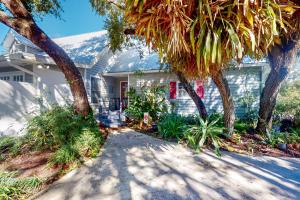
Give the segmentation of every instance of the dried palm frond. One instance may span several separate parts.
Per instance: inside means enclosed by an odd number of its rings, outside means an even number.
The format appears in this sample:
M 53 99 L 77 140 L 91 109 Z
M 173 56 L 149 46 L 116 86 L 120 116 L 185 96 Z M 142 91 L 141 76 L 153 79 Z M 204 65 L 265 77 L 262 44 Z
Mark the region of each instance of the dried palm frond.
M 279 33 L 288 33 L 287 29 L 289 30 L 299 25 L 299 20 L 292 21 L 292 17 L 299 9 L 296 4 L 291 1 L 284 0 L 199 0 L 126 0 L 126 6 L 125 17 L 129 23 L 134 25 L 136 29 L 136 34 L 145 37 L 148 45 L 157 50 L 160 56 L 165 56 L 168 62 L 172 63 L 174 69 L 182 72 L 188 77 L 194 78 L 199 77 L 204 78 L 218 70 L 223 69 L 230 60 L 234 59 L 241 61 L 244 55 L 249 55 L 256 58 L 264 56 L 272 45 L 280 42 L 279 37 Z

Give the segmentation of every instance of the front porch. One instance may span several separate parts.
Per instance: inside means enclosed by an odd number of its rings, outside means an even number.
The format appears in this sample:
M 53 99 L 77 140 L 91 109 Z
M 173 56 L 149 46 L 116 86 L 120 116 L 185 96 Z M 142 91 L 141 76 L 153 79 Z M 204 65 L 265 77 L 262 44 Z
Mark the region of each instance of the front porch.
M 92 91 L 92 102 L 95 98 L 97 101 L 97 106 L 99 114 L 97 118 L 102 125 L 106 127 L 116 128 L 122 126 L 127 125 L 124 122 L 124 111 L 128 106 L 128 98 L 127 93 L 129 85 L 129 74 L 121 74 L 106 74 L 102 76 L 101 81 L 98 85 L 93 81 L 91 81 Z M 96 85 L 99 89 L 98 99 L 95 91 L 93 94 L 93 88 L 96 88 Z
M 112 111 L 119 111 L 121 112 L 125 110 L 128 106 L 128 98 L 127 93 L 129 86 L 129 74 L 104 74 L 102 78 L 102 85 L 100 91 L 100 96 L 98 104 L 99 106 L 99 113 L 101 114 L 105 114 Z M 93 87 L 93 82 L 92 84 L 92 89 Z M 93 99 L 93 94 L 92 97 Z

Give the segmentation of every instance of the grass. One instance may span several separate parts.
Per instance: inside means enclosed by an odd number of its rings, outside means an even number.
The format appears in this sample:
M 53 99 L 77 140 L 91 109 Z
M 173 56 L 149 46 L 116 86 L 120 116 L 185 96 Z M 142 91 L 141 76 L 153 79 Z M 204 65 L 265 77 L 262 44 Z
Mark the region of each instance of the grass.
M 38 179 L 40 178 L 35 177 L 17 178 L 18 173 L 16 172 L 12 172 L 0 171 L 0 199 L 6 200 L 19 199 L 24 199 L 30 195 L 33 194 L 35 190 L 39 188 L 42 184 L 44 180 Z

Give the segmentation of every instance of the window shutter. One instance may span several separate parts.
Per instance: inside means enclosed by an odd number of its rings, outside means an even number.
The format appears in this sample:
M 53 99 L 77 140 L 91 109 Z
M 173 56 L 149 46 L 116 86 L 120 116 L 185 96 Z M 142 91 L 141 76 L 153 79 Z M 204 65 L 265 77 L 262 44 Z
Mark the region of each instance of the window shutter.
M 198 96 L 202 99 L 204 98 L 204 93 L 205 89 L 204 91 L 204 85 L 203 81 L 199 80 L 197 80 L 196 83 L 196 92 Z
M 176 82 L 175 81 L 171 81 L 170 84 L 170 99 L 176 99 Z

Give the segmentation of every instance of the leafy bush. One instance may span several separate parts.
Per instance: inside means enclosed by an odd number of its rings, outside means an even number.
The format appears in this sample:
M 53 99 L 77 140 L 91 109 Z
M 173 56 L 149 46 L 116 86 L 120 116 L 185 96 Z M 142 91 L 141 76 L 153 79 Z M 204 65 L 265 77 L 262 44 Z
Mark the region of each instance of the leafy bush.
M 216 155 L 220 156 L 219 136 L 222 134 L 223 130 L 215 125 L 218 123 L 219 119 L 215 119 L 213 122 L 209 117 L 205 122 L 202 118 L 199 118 L 200 125 L 196 125 L 190 126 L 185 133 L 186 141 L 187 139 L 188 145 L 189 145 L 196 150 L 201 150 L 203 147 L 205 143 L 211 144 L 214 146 Z
M 102 144 L 103 140 L 103 138 L 101 137 L 99 137 L 99 133 L 98 128 L 84 128 L 81 133 L 76 139 L 74 143 L 75 150 L 76 149 L 78 149 L 79 155 L 83 157 L 96 157 L 100 149 L 100 145 L 98 144 Z
M 2 153 L 8 150 L 13 146 L 14 146 L 16 138 L 7 136 L 2 136 L 4 137 L 0 137 L 1 141 L 0 139 L 0 153 Z
M 268 143 L 273 147 L 274 147 L 279 144 L 296 144 L 300 143 L 300 134 L 299 130 L 294 130 L 294 131 L 290 133 L 284 132 L 276 132 L 274 131 L 268 134 Z
M 57 106 L 48 110 L 33 118 L 28 122 L 27 133 L 22 139 L 18 140 L 12 148 L 11 151 L 14 155 L 26 144 L 31 150 L 44 150 L 49 149 L 55 152 L 50 160 L 51 164 L 67 164 L 71 162 L 75 162 L 85 156 L 89 157 L 96 156 L 100 149 L 100 147 L 103 141 L 103 138 L 99 131 L 97 124 L 91 113 L 88 117 L 85 117 L 75 114 L 73 107 L 63 107 Z
M 18 178 L 17 177 L 17 173 L 15 172 L 10 172 L 0 171 L 0 199 L 8 200 L 13 199 L 25 199 L 28 195 L 33 193 L 35 189 L 36 189 L 41 186 L 43 182 L 42 180 L 36 177 Z
M 183 117 L 179 115 L 175 114 L 169 114 L 162 116 L 159 120 L 157 126 L 158 124 L 158 130 L 160 134 L 163 138 L 167 139 L 168 138 L 175 138 L 179 140 L 182 139 L 184 130 L 186 126 L 186 119 Z
M 245 120 L 238 119 L 238 121 L 237 119 L 234 125 L 235 130 L 239 133 L 237 134 L 245 133 L 247 132 L 252 125 L 253 124 L 249 124 L 249 121 Z
M 244 96 L 239 99 L 239 102 L 241 106 L 244 110 L 244 115 L 243 120 L 248 121 L 246 122 L 254 123 L 257 119 L 258 114 L 256 109 L 254 109 L 254 104 L 256 100 L 255 96 L 249 92 L 247 91 Z
M 68 144 L 69 145 L 64 145 L 59 148 L 52 156 L 49 161 L 50 165 L 60 164 L 61 165 L 68 163 L 75 163 L 79 161 L 80 157 L 78 150 L 72 146 Z
M 190 114 L 192 115 L 182 116 L 182 117 L 184 120 L 185 124 L 190 125 L 194 125 L 199 124 L 199 119 L 198 115 L 196 115 Z
M 292 119 L 296 127 L 300 128 L 300 81 L 298 80 L 299 81 L 295 81 L 288 83 L 282 87 L 279 93 L 275 109 L 275 115 L 279 117 L 279 119 L 283 119 L 285 118 Z
M 146 87 L 148 86 L 144 86 L 140 89 L 142 90 L 140 95 L 138 95 L 135 89 L 131 88 L 130 89 L 128 93 L 128 94 L 130 101 L 129 107 L 124 111 L 128 114 L 127 115 L 139 121 L 142 120 L 145 112 L 148 112 L 152 120 L 156 121 L 162 113 L 166 112 L 167 110 L 167 105 L 165 99 L 165 90 L 161 85 L 155 84 L 150 85 L 152 86 Z

